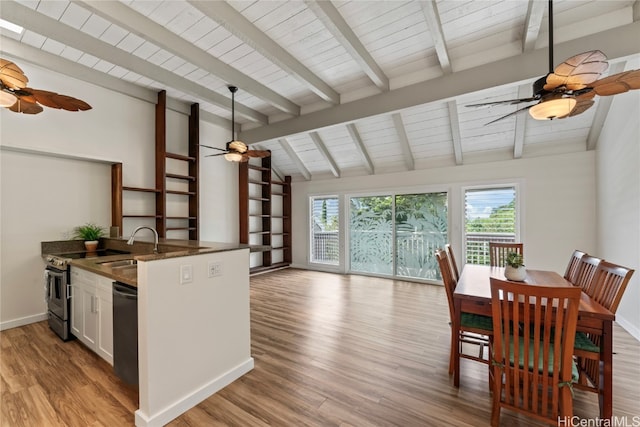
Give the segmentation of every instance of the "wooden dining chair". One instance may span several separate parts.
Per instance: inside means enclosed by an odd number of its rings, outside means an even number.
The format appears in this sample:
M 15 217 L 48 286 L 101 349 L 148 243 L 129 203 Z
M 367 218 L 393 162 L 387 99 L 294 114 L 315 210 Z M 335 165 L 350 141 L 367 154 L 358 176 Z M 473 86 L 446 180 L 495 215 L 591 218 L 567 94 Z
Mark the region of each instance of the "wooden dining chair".
M 595 278 L 595 274 L 598 267 L 603 260 L 600 258 L 584 254 L 581 258 L 575 275 L 575 281 L 571 281 L 574 285 L 580 287 L 586 294 L 590 295 L 590 288 L 593 286 Z
M 572 358 L 581 290 L 577 287 L 551 287 L 509 282 L 490 277 L 494 334 L 493 339 L 493 386 L 491 426 L 499 426 L 501 407 L 529 415 L 533 418 L 555 425 L 560 417 L 568 421 L 573 415 L 572 385 L 577 378 L 577 370 Z M 518 323 L 520 327 L 512 327 Z
M 490 338 L 493 328 L 491 317 L 462 312 L 459 331 L 452 331 L 449 370 L 449 375 L 453 374 L 454 368 L 454 359 L 453 359 L 455 340 L 455 334 L 459 333 L 459 350 L 460 358 L 464 358 L 477 361 L 488 364 L 490 351 L 485 354 L 485 348 L 490 349 Z M 438 249 L 435 254 L 440 269 L 449 307 L 451 326 L 455 316 L 453 296 L 457 282 L 453 275 L 447 253 L 448 252 Z M 464 343 L 478 346 L 478 354 L 467 354 L 462 351 L 462 347 Z
M 489 246 L 490 264 L 492 266 L 504 267 L 506 263 L 506 259 L 509 253 L 515 252 L 523 256 L 523 243 L 509 243 L 489 242 Z
M 564 275 L 565 279 L 574 284 L 576 280 L 580 263 L 583 256 L 587 255 L 587 253 L 579 250 L 574 250 L 571 256 Z
M 445 249 L 447 253 L 449 260 L 450 265 L 456 282 L 459 281 L 460 276 L 459 273 L 453 250 L 450 244 L 445 244 Z
M 594 278 L 592 285 L 585 292 L 594 300 L 614 314 L 616 313 L 620 301 L 633 274 L 634 270 L 605 261 L 601 261 L 594 273 Z M 591 333 L 577 332 L 574 351 L 574 355 L 578 358 L 578 363 L 580 379 L 576 387 L 597 393 L 601 398 L 603 391 L 603 363 L 600 356 L 602 341 L 602 337 Z

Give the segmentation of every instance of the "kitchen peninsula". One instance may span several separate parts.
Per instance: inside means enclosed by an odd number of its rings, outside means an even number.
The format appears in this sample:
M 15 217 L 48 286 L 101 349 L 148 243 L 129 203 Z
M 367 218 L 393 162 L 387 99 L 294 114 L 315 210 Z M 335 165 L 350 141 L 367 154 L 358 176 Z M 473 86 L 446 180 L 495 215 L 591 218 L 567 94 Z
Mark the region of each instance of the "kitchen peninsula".
M 123 239 L 101 239 L 101 248 L 128 251 L 132 253 L 71 260 L 71 269 L 82 269 L 138 288 L 139 409 L 135 413 L 135 425 L 140 426 L 159 426 L 165 424 L 251 370 L 254 364 L 250 351 L 249 276 L 249 247 L 245 245 L 165 239 L 160 239 L 157 253 L 152 252 L 153 244 L 142 241 L 128 247 Z M 42 254 L 72 252 L 71 247 L 64 247 L 65 242 L 42 242 Z M 116 269 L 104 265 L 110 261 L 118 261 L 135 258 L 135 268 Z M 215 272 L 211 275 L 211 266 L 216 266 Z

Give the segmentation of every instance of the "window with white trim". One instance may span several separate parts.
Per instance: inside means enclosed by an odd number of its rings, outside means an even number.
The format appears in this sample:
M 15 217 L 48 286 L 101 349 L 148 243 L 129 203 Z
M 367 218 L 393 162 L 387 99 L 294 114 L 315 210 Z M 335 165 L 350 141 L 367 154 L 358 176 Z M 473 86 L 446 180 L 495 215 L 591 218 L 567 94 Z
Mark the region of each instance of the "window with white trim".
M 465 225 L 464 230 L 465 263 L 489 265 L 489 242 L 515 242 L 519 241 L 518 207 L 517 188 L 514 184 L 503 186 L 469 187 L 464 190 Z
M 337 196 L 324 196 L 320 197 L 310 197 L 310 262 L 333 265 L 339 265 L 339 200 Z

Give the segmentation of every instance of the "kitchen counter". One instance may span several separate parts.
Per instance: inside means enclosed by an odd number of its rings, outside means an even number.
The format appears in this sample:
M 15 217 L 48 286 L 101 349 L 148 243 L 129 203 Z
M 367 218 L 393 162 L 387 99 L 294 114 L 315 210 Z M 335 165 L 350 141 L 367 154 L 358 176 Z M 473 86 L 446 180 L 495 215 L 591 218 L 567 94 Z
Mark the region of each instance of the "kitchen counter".
M 148 262 L 195 255 L 206 254 L 249 248 L 248 244 L 241 244 L 214 242 L 171 239 L 159 239 L 158 248 L 158 253 L 153 253 L 153 242 L 142 239 L 138 240 L 132 245 L 127 245 L 125 239 L 109 238 L 102 238 L 100 242 L 99 249 L 112 249 L 131 253 L 94 257 L 88 257 L 71 260 L 71 266 L 80 268 L 115 280 L 137 288 L 137 264 L 123 267 L 112 267 L 104 264 L 115 261 L 132 259 L 138 262 Z M 80 241 L 73 241 L 77 245 L 69 247 L 74 243 L 63 242 L 43 242 L 43 256 L 53 253 L 62 255 L 66 252 L 72 252 Z

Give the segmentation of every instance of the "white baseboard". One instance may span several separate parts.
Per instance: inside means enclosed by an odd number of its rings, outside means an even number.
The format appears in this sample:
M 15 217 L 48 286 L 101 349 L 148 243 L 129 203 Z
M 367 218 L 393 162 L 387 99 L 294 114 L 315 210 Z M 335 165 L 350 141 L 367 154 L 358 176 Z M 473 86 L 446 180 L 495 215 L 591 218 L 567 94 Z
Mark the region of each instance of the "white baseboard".
M 148 427 L 163 426 L 195 406 L 242 376 L 253 369 L 254 365 L 254 360 L 251 356 L 249 359 L 198 389 L 186 396 L 181 400 L 175 402 L 155 414 L 145 414 L 139 409 L 135 411 L 135 425 L 138 427 Z
M 635 325 L 628 321 L 623 317 L 617 315 L 616 322 L 624 329 L 637 340 L 640 341 L 640 329 L 638 329 L 637 325 Z
M 48 313 L 43 313 L 39 314 L 20 318 L 2 322 L 0 322 L 0 331 L 22 326 L 42 321 L 48 319 Z

